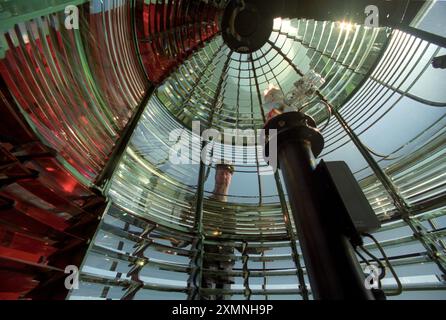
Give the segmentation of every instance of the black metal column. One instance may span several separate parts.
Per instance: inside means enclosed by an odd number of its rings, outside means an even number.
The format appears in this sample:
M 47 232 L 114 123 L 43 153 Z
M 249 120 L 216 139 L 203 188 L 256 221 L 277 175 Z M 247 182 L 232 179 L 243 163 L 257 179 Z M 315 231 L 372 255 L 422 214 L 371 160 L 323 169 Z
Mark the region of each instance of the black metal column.
M 319 180 L 315 173 L 316 165 L 315 155 L 319 155 L 323 148 L 324 143 L 323 138 L 317 129 L 313 119 L 301 113 L 293 112 L 275 117 L 266 124 L 266 130 L 277 129 L 278 162 L 283 175 L 297 230 L 298 235 L 309 277 L 313 295 L 315 299 L 341 299 L 374 300 L 371 292 L 365 288 L 365 278 L 348 237 L 343 233 L 342 228 L 338 228 L 337 217 L 341 216 L 336 206 L 331 207 L 322 193 Z

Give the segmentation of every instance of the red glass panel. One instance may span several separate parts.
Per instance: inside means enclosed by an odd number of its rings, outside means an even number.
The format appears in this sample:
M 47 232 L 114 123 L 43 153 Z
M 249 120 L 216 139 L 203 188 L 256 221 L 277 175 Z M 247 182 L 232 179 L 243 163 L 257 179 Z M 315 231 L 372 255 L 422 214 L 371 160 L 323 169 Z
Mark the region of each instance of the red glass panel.
M 139 43 L 140 54 L 150 80 L 157 84 L 161 82 L 167 76 L 191 54 L 208 40 L 219 32 L 218 16 L 222 13 L 212 6 L 202 2 L 196 2 L 164 0 L 155 4 L 145 4 L 144 1 L 137 1 L 137 31 Z

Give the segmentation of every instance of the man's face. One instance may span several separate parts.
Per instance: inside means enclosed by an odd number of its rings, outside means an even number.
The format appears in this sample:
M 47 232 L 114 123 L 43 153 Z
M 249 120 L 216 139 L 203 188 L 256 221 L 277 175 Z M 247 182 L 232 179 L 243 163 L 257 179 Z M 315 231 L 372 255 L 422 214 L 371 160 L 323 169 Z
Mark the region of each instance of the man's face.
M 226 187 L 230 185 L 232 178 L 232 173 L 230 169 L 225 167 L 220 167 L 217 169 L 216 178 L 216 184 L 220 186 L 224 186 Z

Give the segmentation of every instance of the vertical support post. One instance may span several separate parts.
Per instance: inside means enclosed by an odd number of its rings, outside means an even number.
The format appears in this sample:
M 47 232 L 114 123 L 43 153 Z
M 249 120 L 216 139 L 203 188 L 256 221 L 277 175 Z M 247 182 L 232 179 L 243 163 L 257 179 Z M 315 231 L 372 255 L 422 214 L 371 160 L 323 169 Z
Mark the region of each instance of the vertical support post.
M 249 282 L 250 272 L 248 266 L 249 257 L 248 248 L 249 244 L 245 240 L 242 245 L 242 254 L 243 274 L 243 278 L 244 282 L 243 284 L 245 289 L 244 294 L 246 298 L 249 301 L 251 299 L 252 293 Z
M 313 119 L 301 113 L 294 112 L 283 114 L 274 118 L 267 123 L 266 130 L 274 129 L 278 130 L 278 158 L 288 192 L 293 214 L 313 293 L 314 299 L 328 299 L 373 300 L 372 292 L 365 288 L 365 278 L 352 246 L 348 238 L 340 229 L 335 227 L 336 211 L 327 210 L 327 206 L 322 206 L 324 199 L 315 174 L 316 164 L 315 157 L 322 151 L 324 142 L 322 136 L 317 129 Z
M 200 291 L 202 286 L 203 278 L 202 272 L 204 256 L 204 241 L 205 239 L 203 227 L 203 214 L 204 192 L 204 186 L 206 178 L 206 165 L 200 157 L 200 164 L 195 209 L 195 226 L 197 233 L 197 238 L 194 243 L 193 248 L 195 253 L 193 259 L 192 257 L 193 262 L 191 274 L 189 281 L 189 291 L 188 300 L 194 300 L 201 299 L 202 297 Z M 228 54 L 226 61 L 223 67 L 222 72 L 212 103 L 212 109 L 209 116 L 208 129 L 211 128 L 214 122 L 215 113 L 220 110 L 217 107 L 218 99 L 223 87 L 223 84 L 233 52 L 232 49 Z M 209 142 L 203 141 L 200 150 L 204 150 Z
M 197 194 L 195 204 L 195 220 L 197 236 L 193 244 L 194 253 L 191 273 L 189 283 L 190 290 L 189 295 L 189 300 L 194 300 L 201 299 L 200 290 L 202 282 L 202 273 L 204 254 L 204 241 L 203 218 L 203 209 L 205 174 L 205 163 L 201 161 L 200 164 L 198 182 Z M 204 141 L 202 144 L 202 149 L 206 147 L 206 143 Z

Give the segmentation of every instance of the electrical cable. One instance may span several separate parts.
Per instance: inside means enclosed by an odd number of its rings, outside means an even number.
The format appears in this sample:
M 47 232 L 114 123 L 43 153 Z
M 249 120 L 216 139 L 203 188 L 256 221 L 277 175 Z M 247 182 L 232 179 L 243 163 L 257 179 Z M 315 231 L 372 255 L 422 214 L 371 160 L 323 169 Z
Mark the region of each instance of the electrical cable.
M 375 237 L 370 234 L 366 233 L 363 235 L 371 239 L 376 245 L 378 249 L 382 255 L 387 265 L 395 280 L 397 284 L 397 289 L 395 292 L 389 293 L 386 295 L 392 296 L 396 296 L 401 294 L 403 290 L 401 282 L 396 272 L 390 262 L 382 247 Z
M 322 129 L 319 130 L 322 132 L 330 125 L 330 123 L 331 119 L 333 114 L 332 113 L 331 106 L 324 101 L 321 100 L 320 103 L 324 104 L 325 108 L 326 106 L 327 114 L 328 114 L 326 122 Z M 302 111 L 304 110 L 311 105 L 313 101 L 306 102 L 303 106 L 298 109 L 298 113 L 299 112 L 306 113 Z
M 370 266 L 371 265 L 369 261 L 357 250 L 357 247 L 354 247 L 354 250 L 357 255 L 361 258 L 362 262 L 366 264 L 368 266 Z
M 381 282 L 382 280 L 386 275 L 386 268 L 382 262 L 374 255 L 369 251 L 362 246 L 359 246 L 362 250 L 376 262 L 381 270 L 381 272 L 379 276 L 378 283 L 379 288 L 380 290 L 382 286 Z

